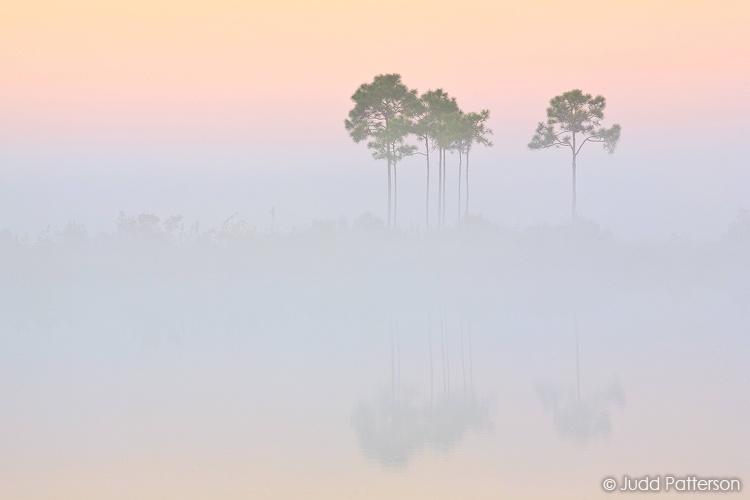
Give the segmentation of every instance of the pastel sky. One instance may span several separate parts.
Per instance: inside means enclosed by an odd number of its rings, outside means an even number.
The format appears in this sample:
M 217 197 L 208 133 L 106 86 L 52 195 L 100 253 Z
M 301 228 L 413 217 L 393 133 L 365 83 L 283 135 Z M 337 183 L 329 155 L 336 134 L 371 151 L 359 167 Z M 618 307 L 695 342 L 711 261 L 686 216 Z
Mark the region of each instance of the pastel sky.
M 617 161 L 674 154 L 709 159 L 731 158 L 735 185 L 738 164 L 747 165 L 750 103 L 750 3 L 745 1 L 631 1 L 513 2 L 468 0 L 459 2 L 385 0 L 378 2 L 338 1 L 172 1 L 30 0 L 5 4 L 0 21 L 0 145 L 5 151 L 3 170 L 17 173 L 74 171 L 83 165 L 101 172 L 126 150 L 142 163 L 124 166 L 134 172 L 148 168 L 149 144 L 202 149 L 205 160 L 231 147 L 266 154 L 281 150 L 303 156 L 315 150 L 321 162 L 333 153 L 372 162 L 363 146 L 353 146 L 342 126 L 355 88 L 380 73 L 400 72 L 405 83 L 422 91 L 442 86 L 467 110 L 491 109 L 495 143 L 486 160 L 506 165 L 559 157 L 533 155 L 524 149 L 551 96 L 576 87 L 609 99 L 605 123 L 620 123 L 624 130 Z M 221 170 L 221 165 L 195 160 L 191 171 Z M 333 170 L 346 168 L 342 165 L 326 164 Z
M 112 134 L 133 137 L 154 133 L 188 137 L 228 136 L 241 141 L 256 133 L 269 134 L 283 130 L 335 140 L 352 91 L 379 72 L 401 72 L 407 84 L 423 89 L 443 86 L 469 108 L 490 107 L 500 121 L 537 120 L 551 94 L 577 86 L 609 97 L 612 113 L 625 122 L 644 116 L 644 109 L 659 117 L 643 126 L 667 123 L 666 129 L 694 127 L 740 126 L 750 100 L 750 4 L 744 1 L 512 2 L 484 1 L 446 2 L 424 1 L 411 2 L 301 1 L 258 2 L 136 1 L 124 2 L 34 0 L 6 4 L 0 27 L 0 91 L 5 133 L 17 138 Z

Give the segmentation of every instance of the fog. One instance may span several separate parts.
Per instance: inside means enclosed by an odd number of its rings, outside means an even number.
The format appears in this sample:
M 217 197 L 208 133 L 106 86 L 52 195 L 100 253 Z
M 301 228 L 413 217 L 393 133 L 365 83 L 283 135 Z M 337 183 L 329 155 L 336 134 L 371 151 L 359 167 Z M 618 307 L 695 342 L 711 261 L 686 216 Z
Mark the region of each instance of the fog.
M 476 214 L 440 231 L 401 228 L 388 232 L 382 219 L 371 213 L 314 222 L 290 231 L 251 224 L 234 214 L 213 227 L 176 216 L 121 212 L 108 230 L 95 233 L 74 222 L 26 237 L 5 229 L 0 236 L 2 281 L 0 306 L 2 495 L 11 498 L 94 497 L 202 498 L 208 496 L 286 498 L 298 496 L 342 498 L 408 497 L 417 491 L 438 498 L 455 498 L 468 488 L 477 499 L 519 494 L 526 498 L 607 496 L 599 484 L 608 475 L 702 471 L 736 477 L 747 471 L 747 394 L 750 312 L 750 216 L 740 210 L 716 239 L 671 238 L 630 242 L 582 215 L 576 223 L 510 229 Z
M 0 499 L 465 499 L 572 500 L 610 498 L 605 481 L 667 476 L 750 480 L 750 362 L 750 170 L 748 166 L 750 2 L 462 2 L 301 2 L 118 2 L 30 0 L 3 5 L 0 33 Z M 743 493 L 704 492 L 700 498 L 739 498 Z
M 283 231 L 307 227 L 314 220 L 346 218 L 350 220 L 367 211 L 386 219 L 386 162 L 373 160 L 365 147 L 351 142 L 338 120 L 336 138 L 319 144 L 304 142 L 293 147 L 277 144 L 205 144 L 93 143 L 6 145 L 1 153 L 5 165 L 0 190 L 0 227 L 33 238 L 49 225 L 60 230 L 72 219 L 85 225 L 94 234 L 111 231 L 120 210 L 129 213 L 181 214 L 189 221 L 215 227 L 235 212 L 259 231 L 271 225 L 270 209 L 275 208 L 275 229 Z M 621 143 L 613 156 L 592 145 L 582 151 L 578 164 L 578 196 L 580 213 L 614 232 L 621 240 L 661 241 L 676 236 L 700 240 L 719 239 L 741 208 L 750 209 L 745 188 L 750 182 L 740 137 L 726 144 L 718 139 L 707 144 L 695 137 L 670 139 L 660 148 L 658 142 L 639 144 L 633 136 L 638 130 L 625 129 Z M 560 225 L 570 221 L 570 159 L 563 150 L 531 152 L 525 147 L 533 130 L 535 114 L 542 119 L 545 101 L 541 100 L 538 113 L 529 113 L 529 124 L 507 137 L 502 135 L 503 116 L 492 119 L 494 147 L 472 151 L 470 211 L 498 225 L 522 230 L 545 224 Z M 417 155 L 403 160 L 399 166 L 399 225 L 402 230 L 425 230 L 425 157 Z M 458 219 L 457 194 L 458 157 L 448 154 L 446 222 L 455 225 Z M 432 166 L 432 204 L 436 198 L 435 164 Z

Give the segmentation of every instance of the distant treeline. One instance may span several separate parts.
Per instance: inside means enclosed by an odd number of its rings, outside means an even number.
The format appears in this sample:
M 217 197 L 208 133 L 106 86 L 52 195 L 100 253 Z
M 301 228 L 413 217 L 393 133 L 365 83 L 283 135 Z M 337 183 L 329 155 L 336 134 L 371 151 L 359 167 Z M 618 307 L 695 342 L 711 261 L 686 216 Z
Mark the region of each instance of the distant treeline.
M 529 314 L 555 317 L 591 311 L 630 295 L 711 293 L 724 296 L 743 310 L 750 311 L 750 215 L 742 210 L 720 240 L 699 242 L 677 237 L 654 243 L 629 243 L 618 240 L 610 231 L 582 218 L 575 224 L 514 230 L 494 225 L 477 216 L 465 217 L 461 225 L 441 232 L 387 231 L 382 221 L 366 213 L 350 222 L 345 219 L 318 221 L 288 234 L 252 227 L 235 215 L 216 227 L 203 228 L 197 223 L 187 225 L 179 215 L 161 218 L 152 214 L 120 215 L 116 230 L 94 235 L 74 221 L 61 230 L 48 229 L 32 239 L 0 230 L 0 335 L 61 329 L 104 332 L 222 332 L 244 336 L 283 327 L 288 331 L 304 330 L 309 324 L 334 318 L 351 325 L 352 334 L 395 313 L 405 314 L 443 304 L 479 317 L 500 314 Z
M 478 237 L 500 237 L 508 242 L 525 240 L 529 243 L 552 238 L 608 241 L 614 239 L 614 234 L 591 220 L 580 218 L 572 225 L 554 226 L 542 225 L 525 229 L 510 229 L 496 224 L 479 215 L 468 216 L 462 220 L 461 224 L 442 234 L 431 234 L 420 228 L 412 227 L 389 233 L 383 220 L 367 211 L 351 220 L 343 216 L 337 219 L 312 219 L 308 226 L 293 229 L 287 232 L 276 231 L 272 225 L 261 228 L 251 225 L 236 213 L 228 217 L 218 226 L 204 228 L 199 221 L 188 223 L 181 214 L 162 218 L 152 213 L 130 215 L 120 212 L 114 231 L 92 234 L 85 225 L 74 220 L 70 221 L 61 230 L 48 226 L 34 237 L 27 234 L 15 234 L 8 229 L 0 229 L 0 249 L 41 247 L 60 245 L 67 246 L 86 245 L 96 242 L 111 244 L 118 242 L 136 242 L 156 244 L 229 243 L 239 243 L 261 239 L 294 241 L 297 237 L 326 237 L 334 235 L 343 235 L 377 237 L 393 241 L 406 238 L 426 239 L 433 242 L 447 241 L 453 238 L 461 239 L 472 235 Z M 738 209 L 734 220 L 730 222 L 722 235 L 722 242 L 742 246 L 750 243 L 750 210 Z M 686 236 L 672 235 L 666 241 L 693 241 Z
M 228 217 L 217 227 L 203 227 L 199 221 L 187 222 L 182 215 L 173 215 L 163 218 L 151 213 L 130 215 L 120 212 L 114 232 L 90 233 L 85 225 L 74 220 L 70 221 L 61 230 L 48 226 L 34 237 L 27 234 L 15 234 L 8 229 L 0 229 L 0 249 L 41 247 L 60 245 L 67 246 L 86 245 L 96 242 L 107 244 L 119 242 L 136 242 L 156 244 L 182 244 L 205 243 L 218 244 L 239 243 L 262 239 L 291 242 L 300 237 L 325 237 L 336 235 L 379 237 L 388 242 L 412 238 L 436 242 L 469 237 L 498 237 L 508 242 L 526 241 L 531 242 L 559 238 L 566 239 L 609 241 L 615 236 L 612 232 L 585 218 L 578 218 L 576 224 L 559 226 L 542 225 L 525 229 L 510 229 L 496 224 L 479 215 L 466 216 L 460 224 L 441 234 L 430 234 L 422 228 L 412 227 L 389 233 L 383 220 L 367 211 L 351 220 L 343 216 L 337 219 L 312 219 L 309 225 L 286 232 L 276 231 L 272 225 L 261 228 L 251 225 L 236 213 Z M 750 243 L 750 211 L 739 208 L 734 219 L 722 234 L 722 241 L 729 244 L 743 246 Z M 691 238 L 674 234 L 665 240 L 671 242 L 692 242 Z

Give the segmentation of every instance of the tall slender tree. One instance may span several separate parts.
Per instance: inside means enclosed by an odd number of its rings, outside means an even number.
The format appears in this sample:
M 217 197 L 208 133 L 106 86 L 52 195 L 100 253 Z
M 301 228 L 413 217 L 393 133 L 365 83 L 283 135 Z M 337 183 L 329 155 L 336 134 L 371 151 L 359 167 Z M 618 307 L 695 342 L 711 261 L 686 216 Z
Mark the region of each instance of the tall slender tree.
M 422 95 L 417 104 L 417 108 L 415 114 L 414 127 L 413 131 L 419 141 L 424 144 L 424 155 L 426 159 L 426 178 L 425 201 L 425 227 L 428 232 L 430 228 L 429 207 L 430 179 L 430 152 L 434 147 L 434 138 L 435 119 L 434 100 L 431 96 L 432 91 Z
M 345 127 L 356 144 L 366 140 L 368 148 L 372 150 L 373 158 L 386 160 L 388 177 L 388 229 L 395 225 L 397 218 L 397 174 L 396 167 L 399 161 L 415 152 L 416 148 L 405 141 L 413 128 L 414 115 L 418 107 L 417 92 L 403 84 L 399 74 L 383 74 L 374 77 L 373 82 L 360 85 L 351 98 L 355 105 L 345 121 Z
M 433 147 L 437 149 L 438 157 L 438 227 L 444 227 L 445 195 L 445 165 L 446 151 L 451 150 L 454 139 L 453 121 L 455 115 L 459 114 L 459 108 L 455 98 L 451 97 L 442 89 L 428 91 L 422 95 L 421 100 L 429 116 L 428 121 L 427 133 L 431 139 Z
M 488 121 L 490 113 L 486 109 L 479 112 L 471 112 L 464 115 L 463 136 L 463 148 L 465 152 L 466 162 L 465 172 L 466 178 L 466 186 L 465 215 L 469 214 L 469 165 L 470 153 L 474 144 L 478 144 L 488 147 L 492 147 L 494 143 L 487 137 L 493 133 L 491 129 L 487 128 L 486 123 Z
M 455 117 L 452 124 L 453 138 L 453 145 L 458 154 L 459 160 L 458 172 L 457 193 L 458 201 L 457 205 L 458 213 L 458 221 L 460 224 L 461 218 L 461 182 L 462 178 L 463 156 L 468 150 L 471 133 L 470 123 L 467 114 L 463 112 L 459 112 Z
M 446 208 L 445 197 L 445 189 L 446 185 L 445 180 L 447 166 L 445 160 L 445 154 L 449 151 L 458 153 L 458 201 L 457 206 L 460 223 L 461 195 L 461 180 L 463 156 L 467 152 L 468 138 L 471 132 L 468 119 L 468 115 L 457 108 L 448 112 L 441 123 L 439 144 L 442 148 L 443 152 L 443 180 L 442 193 L 443 197 L 442 212 L 442 219 L 443 227 L 445 224 L 445 212 Z
M 609 153 L 613 153 L 619 140 L 621 132 L 621 126 L 616 124 L 608 128 L 603 127 L 600 122 L 603 118 L 603 112 L 606 106 L 606 99 L 600 95 L 593 97 L 589 94 L 584 94 L 580 89 L 575 89 L 550 99 L 550 105 L 547 109 L 547 123 L 540 122 L 528 147 L 533 150 L 564 146 L 570 149 L 572 158 L 572 220 L 576 221 L 576 175 L 577 157 L 586 142 L 601 143 Z
M 450 123 L 452 115 L 459 112 L 458 105 L 455 98 L 450 96 L 442 89 L 428 91 L 422 94 L 421 101 L 425 116 L 422 121 L 426 135 L 430 138 L 432 147 L 437 150 L 438 158 L 438 227 L 443 227 L 443 217 L 445 202 L 445 150 L 450 147 L 451 137 L 451 130 Z M 429 179 L 428 181 L 428 192 L 429 190 Z

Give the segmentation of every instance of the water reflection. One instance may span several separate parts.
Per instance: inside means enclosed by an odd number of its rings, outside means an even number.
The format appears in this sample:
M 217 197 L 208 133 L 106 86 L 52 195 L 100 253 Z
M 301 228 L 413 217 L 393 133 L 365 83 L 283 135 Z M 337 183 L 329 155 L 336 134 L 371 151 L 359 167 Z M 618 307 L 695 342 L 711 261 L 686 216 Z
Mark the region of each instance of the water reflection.
M 606 388 L 595 393 L 591 396 L 581 398 L 572 390 L 566 391 L 550 385 L 537 385 L 537 392 L 544 410 L 552 414 L 554 427 L 561 436 L 581 442 L 587 442 L 610 435 L 612 430 L 610 418 L 610 409 L 615 405 L 623 407 L 625 403 L 625 393 L 618 381 L 614 380 Z
M 490 418 L 490 401 L 477 397 L 474 391 L 471 367 L 471 348 L 464 349 L 464 324 L 460 327 L 462 384 L 460 391 L 451 391 L 450 380 L 450 353 L 447 347 L 444 319 L 441 315 L 441 351 L 443 392 L 436 396 L 434 389 L 434 367 L 431 334 L 429 338 L 430 366 L 430 400 L 417 401 L 415 397 L 402 395 L 400 379 L 400 352 L 397 335 L 392 342 L 391 357 L 391 389 L 380 391 L 371 402 L 360 401 L 353 412 L 351 421 L 357 435 L 362 453 L 388 469 L 404 469 L 416 453 L 431 450 L 450 453 L 465 437 L 468 431 L 492 430 L 492 422 Z
M 446 398 L 441 398 L 432 406 L 427 403 L 420 404 L 414 401 L 394 401 L 387 392 L 381 392 L 373 403 L 360 402 L 352 415 L 352 422 L 358 437 L 361 450 L 365 456 L 376 460 L 388 468 L 404 468 L 416 453 L 429 449 L 445 452 L 452 451 L 470 430 L 488 430 L 492 428 L 489 403 L 469 394 Z
M 576 353 L 576 389 L 564 390 L 552 385 L 544 384 L 537 385 L 536 390 L 544 410 L 552 415 L 554 427 L 561 436 L 583 443 L 609 436 L 612 431 L 610 416 L 610 409 L 614 406 L 625 407 L 625 392 L 617 379 L 612 380 L 606 388 L 597 390 L 589 395 L 581 396 L 581 386 L 578 324 L 576 319 L 574 328 Z

